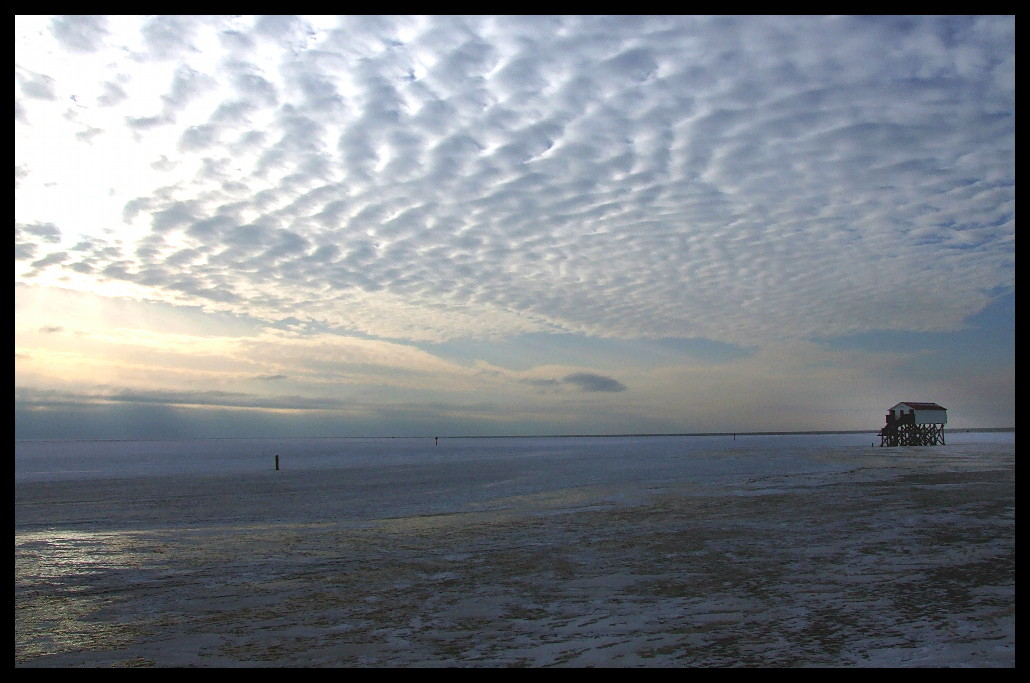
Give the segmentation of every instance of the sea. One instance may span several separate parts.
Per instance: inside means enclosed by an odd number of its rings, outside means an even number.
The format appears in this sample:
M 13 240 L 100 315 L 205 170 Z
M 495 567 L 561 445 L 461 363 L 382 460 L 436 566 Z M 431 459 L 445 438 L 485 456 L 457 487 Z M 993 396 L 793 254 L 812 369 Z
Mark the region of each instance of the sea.
M 876 433 L 269 439 L 214 439 L 166 441 L 15 440 L 15 667 L 531 668 L 1014 667 L 1015 431 L 953 431 L 940 446 L 881 448 Z

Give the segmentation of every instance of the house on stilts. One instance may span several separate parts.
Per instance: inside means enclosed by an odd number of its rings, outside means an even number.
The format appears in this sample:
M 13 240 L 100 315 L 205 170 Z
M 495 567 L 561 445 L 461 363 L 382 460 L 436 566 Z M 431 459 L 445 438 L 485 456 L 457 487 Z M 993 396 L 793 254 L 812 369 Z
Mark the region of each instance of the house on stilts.
M 944 426 L 947 422 L 947 410 L 936 403 L 922 402 L 901 402 L 890 408 L 886 416 L 886 425 L 880 430 L 881 446 L 922 446 L 945 445 L 944 436 Z

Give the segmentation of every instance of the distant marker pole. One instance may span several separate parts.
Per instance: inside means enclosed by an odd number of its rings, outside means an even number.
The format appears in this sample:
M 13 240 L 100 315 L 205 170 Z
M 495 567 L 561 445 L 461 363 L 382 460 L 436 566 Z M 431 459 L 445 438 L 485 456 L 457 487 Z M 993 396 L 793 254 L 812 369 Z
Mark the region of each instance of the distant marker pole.
M 279 472 L 279 455 L 275 455 L 275 470 Z

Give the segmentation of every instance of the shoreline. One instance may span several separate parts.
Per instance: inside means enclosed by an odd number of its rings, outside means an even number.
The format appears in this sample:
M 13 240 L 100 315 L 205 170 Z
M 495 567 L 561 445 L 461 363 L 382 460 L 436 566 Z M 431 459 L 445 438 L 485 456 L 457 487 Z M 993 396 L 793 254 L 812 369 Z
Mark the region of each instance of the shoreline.
M 878 429 L 846 430 L 769 431 L 707 432 L 635 433 L 589 434 L 552 434 L 460 435 L 376 435 L 354 436 L 240 436 L 218 437 L 199 436 L 159 439 L 135 438 L 15 438 L 15 443 L 54 442 L 142 442 L 157 441 L 282 440 L 332 440 L 405 439 L 418 440 L 439 438 L 454 439 L 527 439 L 550 438 L 618 438 L 673 437 L 744 436 L 791 436 L 814 435 L 865 434 L 879 435 Z M 946 434 L 969 433 L 1015 433 L 1015 427 L 979 427 L 969 428 L 946 429 Z

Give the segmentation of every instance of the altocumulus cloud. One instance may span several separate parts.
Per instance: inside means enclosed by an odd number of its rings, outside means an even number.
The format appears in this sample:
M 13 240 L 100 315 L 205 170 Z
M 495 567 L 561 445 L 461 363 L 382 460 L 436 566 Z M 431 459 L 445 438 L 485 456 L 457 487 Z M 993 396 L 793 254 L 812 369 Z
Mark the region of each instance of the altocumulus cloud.
M 682 17 L 401 17 L 306 19 L 226 17 L 64 18 L 48 24 L 53 48 L 111 64 L 95 83 L 57 79 L 33 62 L 19 67 L 16 100 L 30 123 L 40 108 L 73 93 L 83 105 L 76 119 L 96 147 L 117 128 L 162 131 L 131 160 L 152 179 L 150 189 L 126 197 L 125 231 L 93 231 L 92 240 L 49 246 L 67 257 L 36 260 L 21 272 L 27 282 L 53 268 L 82 268 L 174 300 L 274 319 L 283 311 L 376 336 L 431 340 L 548 330 L 623 337 L 700 337 L 747 345 L 758 335 L 779 338 L 852 332 L 870 326 L 951 329 L 1012 279 L 1014 188 L 1012 18 Z M 895 288 L 917 283 L 903 316 L 882 316 Z M 25 184 L 47 176 L 46 161 L 25 158 Z M 53 223 L 70 235 L 85 229 L 66 220 Z
M 792 345 L 872 331 L 955 332 L 996 297 L 1014 291 L 1014 17 L 389 16 L 385 17 L 71 16 L 16 18 L 16 284 L 99 292 L 237 316 L 272 329 L 293 320 L 338 335 L 424 347 L 539 338 L 689 340 L 736 349 Z M 552 363 L 562 369 L 498 376 L 581 392 L 636 394 L 641 385 L 618 365 L 581 363 L 573 356 Z M 246 378 L 288 376 L 271 384 L 290 384 L 297 374 L 271 366 L 246 372 Z M 595 368 L 616 368 L 628 386 Z

